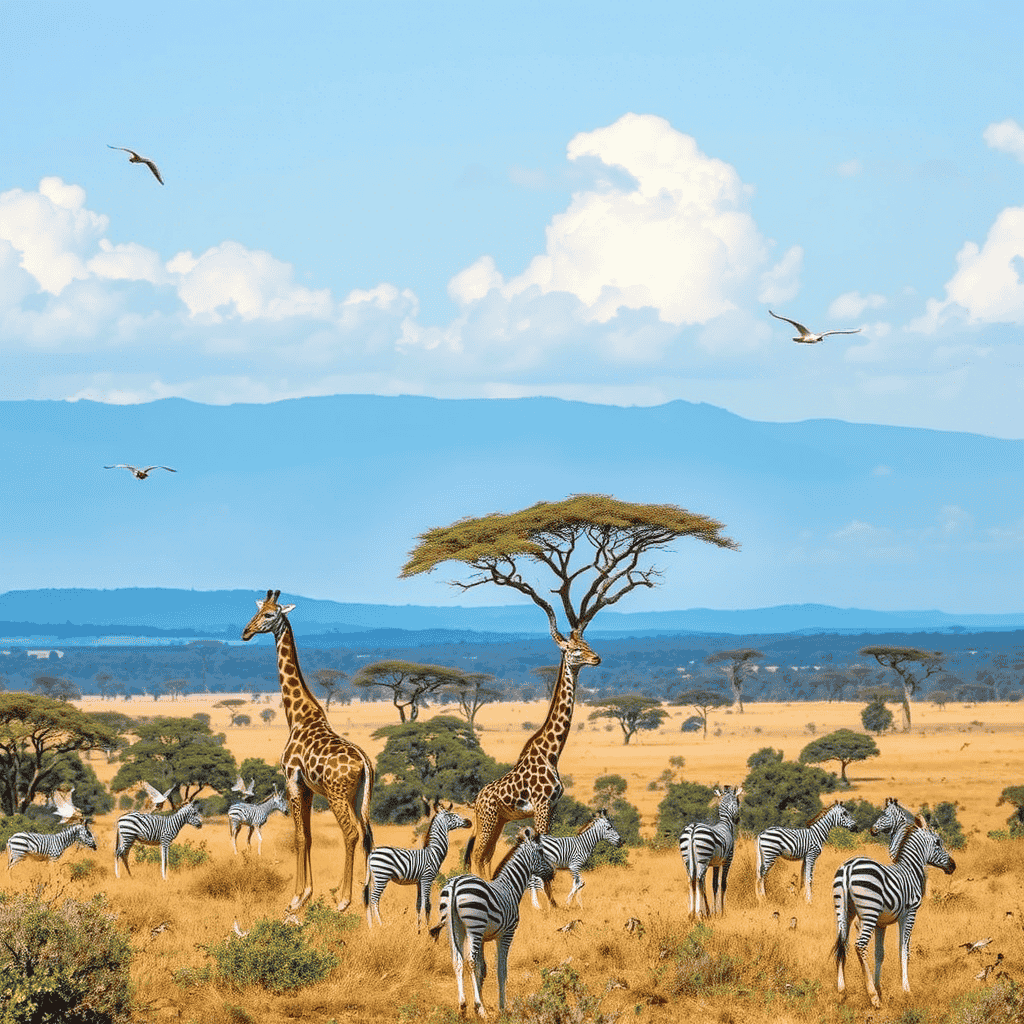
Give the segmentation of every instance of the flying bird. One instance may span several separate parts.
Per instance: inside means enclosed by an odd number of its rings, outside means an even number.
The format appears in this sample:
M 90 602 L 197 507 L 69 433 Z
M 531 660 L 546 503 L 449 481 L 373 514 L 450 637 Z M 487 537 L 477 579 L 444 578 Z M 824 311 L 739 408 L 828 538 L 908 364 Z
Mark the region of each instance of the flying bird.
M 151 160 L 142 156 L 133 150 L 123 147 L 112 146 L 108 144 L 108 148 L 123 151 L 129 154 L 129 162 L 143 164 L 147 166 L 161 185 L 165 184 L 155 163 Z
M 820 342 L 823 338 L 830 335 L 859 333 L 862 329 L 825 331 L 821 333 L 813 333 L 805 326 L 791 319 L 775 314 L 769 308 L 769 313 L 776 318 L 787 322 L 794 326 L 800 335 L 791 340 L 799 343 L 812 344 Z
M 231 788 L 231 791 L 239 792 L 243 798 L 248 798 L 254 796 L 254 778 L 251 778 L 247 787 L 239 774 L 235 783 Z
M 964 943 L 960 944 L 960 948 L 966 949 L 969 954 L 984 948 L 994 940 L 990 937 L 973 942 Z
M 73 805 L 72 796 L 75 787 L 71 787 L 68 791 L 55 790 L 52 795 L 52 800 L 55 807 L 54 814 L 61 819 L 61 825 L 81 820 L 81 812 Z
M 142 783 L 150 800 L 152 801 L 154 808 L 159 808 L 164 802 L 168 801 L 169 795 L 175 787 L 173 785 L 164 793 L 162 793 L 144 779 Z
M 129 470 L 137 480 L 145 480 L 151 472 L 157 469 L 161 469 L 172 472 L 177 472 L 173 468 L 160 465 L 156 465 L 143 468 L 139 468 L 126 464 L 118 464 L 114 465 L 104 466 L 105 469 L 110 469 L 123 468 Z

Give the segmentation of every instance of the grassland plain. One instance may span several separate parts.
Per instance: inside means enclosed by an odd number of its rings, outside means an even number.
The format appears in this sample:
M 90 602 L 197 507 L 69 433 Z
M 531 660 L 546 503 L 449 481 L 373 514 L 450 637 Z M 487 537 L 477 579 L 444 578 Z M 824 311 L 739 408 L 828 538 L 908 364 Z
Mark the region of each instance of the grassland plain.
M 610 1019 L 662 1022 L 696 1019 L 736 1024 L 873 1021 L 906 1024 L 1021 1019 L 959 1009 L 965 997 L 980 998 L 996 980 L 977 981 L 976 974 L 1002 952 L 1001 968 L 1018 983 L 1024 982 L 1024 841 L 994 842 L 985 833 L 1003 826 L 1011 808 L 996 804 L 1003 787 L 1024 781 L 1024 725 L 1019 704 L 948 704 L 943 710 L 924 703 L 914 705 L 914 731 L 881 736 L 879 757 L 850 766 L 851 795 L 880 804 L 890 794 L 913 806 L 955 799 L 968 841 L 952 877 L 935 871 L 913 934 L 909 998 L 900 991 L 897 928 L 889 928 L 881 1010 L 871 1012 L 859 973 L 848 969 L 849 995 L 844 1005 L 836 997 L 830 881 L 836 866 L 857 852 L 887 860 L 883 847 L 824 851 L 817 865 L 814 904 L 795 895 L 793 864 L 773 870 L 764 907 L 755 901 L 753 841 L 741 836 L 732 870 L 725 918 L 697 932 L 687 918 L 685 876 L 677 851 L 630 850 L 630 866 L 588 872 L 584 908 L 533 911 L 528 900 L 510 957 L 508 995 L 512 1019 L 530 1021 L 600 1020 L 596 1015 L 558 1016 L 529 1002 L 544 985 L 544 972 L 567 963 Z M 235 919 L 245 930 L 261 917 L 281 918 L 290 893 L 294 868 L 291 823 L 278 814 L 264 830 L 263 858 L 232 854 L 226 818 L 208 820 L 202 832 L 186 829 L 178 841 L 204 844 L 212 859 L 200 867 L 172 872 L 164 884 L 154 864 L 133 865 L 133 877 L 113 879 L 114 813 L 95 822 L 99 852 L 74 851 L 57 867 L 21 864 L 4 885 L 23 890 L 47 879 L 47 891 L 84 897 L 104 891 L 137 950 L 133 970 L 140 1021 L 411 1021 L 443 1023 L 457 1017 L 456 994 L 448 944 L 415 936 L 414 889 L 390 886 L 381 901 L 385 927 L 368 931 L 363 917 L 333 945 L 341 963 L 323 982 L 279 997 L 257 989 L 236 990 L 213 981 L 185 989 L 172 980 L 175 970 L 208 964 L 205 948 L 228 937 Z M 750 753 L 769 745 L 793 759 L 811 738 L 842 727 L 860 729 L 859 702 L 748 704 L 744 713 L 715 712 L 707 739 L 679 729 L 690 710 L 673 708 L 664 726 L 624 745 L 619 727 L 588 722 L 582 706 L 560 763 L 576 799 L 588 800 L 598 775 L 622 774 L 649 836 L 664 789 L 648 789 L 675 756 L 685 757 L 681 778 L 706 784 L 742 782 Z M 285 720 L 230 728 L 218 694 L 155 702 L 82 701 L 87 710 L 115 708 L 136 715 L 209 713 L 238 760 L 255 755 L 274 764 L 287 736 Z M 500 761 L 514 761 L 532 724 L 543 720 L 545 702 L 487 705 L 478 716 L 483 747 Z M 332 707 L 333 726 L 376 757 L 383 745 L 370 734 L 398 718 L 389 702 Z M 314 814 L 313 863 L 316 893 L 329 900 L 340 875 L 341 835 L 329 814 Z M 411 827 L 377 827 L 379 845 L 412 845 Z M 494 949 L 489 943 L 485 1006 L 496 1008 Z M 443 872 L 457 871 L 466 838 L 456 832 Z M 983 952 L 969 956 L 958 944 L 991 936 L 993 941 Z M 97 753 L 90 762 L 105 782 L 117 767 Z M 95 861 L 86 877 L 71 881 L 69 864 Z M 569 879 L 557 877 L 555 896 L 564 899 Z M 365 863 L 357 853 L 356 878 L 361 881 Z M 573 919 L 581 922 L 568 933 L 557 930 Z

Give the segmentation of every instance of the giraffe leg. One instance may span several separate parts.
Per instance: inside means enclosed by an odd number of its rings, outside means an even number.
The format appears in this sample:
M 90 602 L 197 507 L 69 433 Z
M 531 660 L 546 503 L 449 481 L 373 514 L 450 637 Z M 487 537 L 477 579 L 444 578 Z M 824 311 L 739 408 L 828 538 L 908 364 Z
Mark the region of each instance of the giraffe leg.
M 345 850 L 345 861 L 341 886 L 342 898 L 337 907 L 338 912 L 342 912 L 351 904 L 355 850 L 359 836 L 359 830 L 357 824 L 357 811 L 355 805 L 355 786 L 349 793 L 345 789 L 329 791 L 328 798 L 332 810 L 343 835 Z
M 289 800 L 295 833 L 296 863 L 295 893 L 287 910 L 293 913 L 308 901 L 312 894 L 311 849 L 311 828 L 310 819 L 313 793 L 308 786 L 297 777 L 293 777 L 289 782 Z
M 506 822 L 494 807 L 477 808 L 477 827 L 472 860 L 473 872 L 485 880 L 491 880 L 491 864 L 498 839 Z

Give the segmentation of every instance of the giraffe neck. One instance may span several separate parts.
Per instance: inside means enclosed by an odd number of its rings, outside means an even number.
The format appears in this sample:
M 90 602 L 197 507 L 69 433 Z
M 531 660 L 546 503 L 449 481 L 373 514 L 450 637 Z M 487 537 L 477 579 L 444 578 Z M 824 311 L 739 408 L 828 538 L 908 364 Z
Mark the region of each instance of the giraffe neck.
M 540 752 L 552 761 L 556 762 L 566 742 L 570 730 L 575 698 L 576 680 L 579 670 L 570 666 L 567 655 L 563 652 L 559 667 L 558 678 L 552 696 L 547 715 L 543 724 L 530 745 L 533 751 Z
M 282 704 L 290 729 L 294 729 L 297 724 L 324 717 L 324 710 L 306 685 L 300 667 L 292 629 L 286 618 L 282 615 L 274 632 L 276 642 L 279 680 L 282 697 Z

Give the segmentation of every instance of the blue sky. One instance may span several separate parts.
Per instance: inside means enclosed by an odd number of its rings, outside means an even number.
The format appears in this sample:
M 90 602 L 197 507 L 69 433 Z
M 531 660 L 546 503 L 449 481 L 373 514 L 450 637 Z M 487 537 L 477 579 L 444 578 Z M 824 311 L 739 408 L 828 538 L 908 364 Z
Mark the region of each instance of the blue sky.
M 704 400 L 753 419 L 796 420 L 817 416 L 1024 437 L 1024 377 L 1024 124 L 1020 4 L 514 4 L 180 3 L 161 10 L 135 3 L 57 3 L 3 3 L 4 158 L 0 163 L 0 399 L 86 397 L 123 404 L 174 395 L 214 404 L 335 393 L 421 394 L 445 397 L 547 395 L 620 405 Z M 861 327 L 863 333 L 799 347 L 768 307 L 820 330 Z M 166 186 L 106 145 L 129 146 L 158 162 Z

